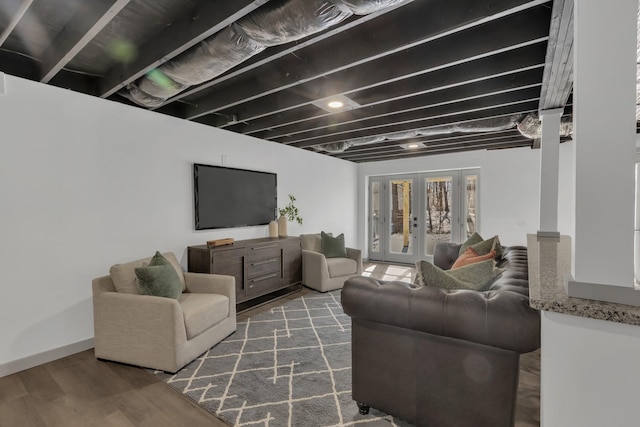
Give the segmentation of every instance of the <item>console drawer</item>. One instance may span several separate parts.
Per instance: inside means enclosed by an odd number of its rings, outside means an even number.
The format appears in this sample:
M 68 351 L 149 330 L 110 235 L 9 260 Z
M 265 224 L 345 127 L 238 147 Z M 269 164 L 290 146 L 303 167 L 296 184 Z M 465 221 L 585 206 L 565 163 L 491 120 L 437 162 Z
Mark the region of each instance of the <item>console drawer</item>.
M 275 257 L 261 260 L 250 261 L 247 266 L 247 276 L 250 278 L 266 275 L 270 273 L 280 273 L 280 266 L 281 262 L 280 257 Z
M 252 295 L 257 295 L 267 293 L 280 287 L 281 283 L 280 272 L 275 272 L 269 274 L 248 279 L 247 282 L 247 286 L 245 290 L 247 296 Z
M 278 244 L 274 243 L 272 244 L 268 244 L 252 246 L 248 248 L 248 260 L 249 264 L 255 261 L 263 260 L 273 258 L 280 257 L 280 248 Z

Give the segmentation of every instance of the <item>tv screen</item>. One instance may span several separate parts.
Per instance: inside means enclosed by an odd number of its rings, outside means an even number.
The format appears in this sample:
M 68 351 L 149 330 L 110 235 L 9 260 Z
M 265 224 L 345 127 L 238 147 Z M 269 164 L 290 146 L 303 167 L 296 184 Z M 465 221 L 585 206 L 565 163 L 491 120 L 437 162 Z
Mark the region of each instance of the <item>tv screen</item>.
M 263 225 L 275 219 L 277 204 L 277 175 L 273 173 L 232 168 L 199 164 L 194 164 L 195 230 Z

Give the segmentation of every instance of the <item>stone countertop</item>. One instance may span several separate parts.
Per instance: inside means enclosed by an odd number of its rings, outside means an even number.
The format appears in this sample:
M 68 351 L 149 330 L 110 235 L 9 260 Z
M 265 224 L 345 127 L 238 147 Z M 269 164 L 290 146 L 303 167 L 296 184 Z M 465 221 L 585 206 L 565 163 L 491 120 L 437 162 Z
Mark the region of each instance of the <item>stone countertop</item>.
M 634 325 L 640 325 L 640 307 L 572 297 L 567 296 L 564 285 L 565 277 L 571 274 L 571 240 L 569 236 L 553 237 L 539 237 L 533 233 L 527 236 L 528 251 L 530 306 L 536 309 L 576 316 L 585 317 Z

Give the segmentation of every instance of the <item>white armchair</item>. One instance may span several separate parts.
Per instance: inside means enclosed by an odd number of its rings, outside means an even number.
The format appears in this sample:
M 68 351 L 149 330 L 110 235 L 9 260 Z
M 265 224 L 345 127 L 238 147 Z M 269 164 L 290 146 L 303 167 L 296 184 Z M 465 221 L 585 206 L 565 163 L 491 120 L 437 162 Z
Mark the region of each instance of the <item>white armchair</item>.
M 95 354 L 97 358 L 120 362 L 174 373 L 236 330 L 235 278 L 231 276 L 183 272 L 174 254 L 165 252 L 164 256 L 174 266 L 183 284 L 183 291 L 178 299 L 138 294 L 136 284 L 135 268 L 148 264 L 150 258 L 112 266 L 110 274 L 92 280 L 94 314 Z
M 301 234 L 302 258 L 303 284 L 318 291 L 323 292 L 342 288 L 345 282 L 348 278 L 362 274 L 362 257 L 361 250 L 352 248 L 346 248 L 347 258 L 338 257 L 332 258 L 327 258 L 322 252 L 321 238 L 320 234 Z

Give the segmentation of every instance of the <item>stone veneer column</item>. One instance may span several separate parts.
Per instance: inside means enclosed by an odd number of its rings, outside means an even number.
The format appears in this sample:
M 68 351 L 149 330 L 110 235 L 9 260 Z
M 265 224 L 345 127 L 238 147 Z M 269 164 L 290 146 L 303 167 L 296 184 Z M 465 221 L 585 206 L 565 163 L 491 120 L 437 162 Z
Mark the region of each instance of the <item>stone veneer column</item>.
M 573 278 L 577 282 L 633 287 L 633 264 L 635 128 L 637 17 L 638 0 L 618 0 L 614 2 L 599 0 L 576 0 L 574 13 L 574 93 L 573 102 L 575 151 L 574 155 L 575 175 L 575 224 L 573 240 Z

